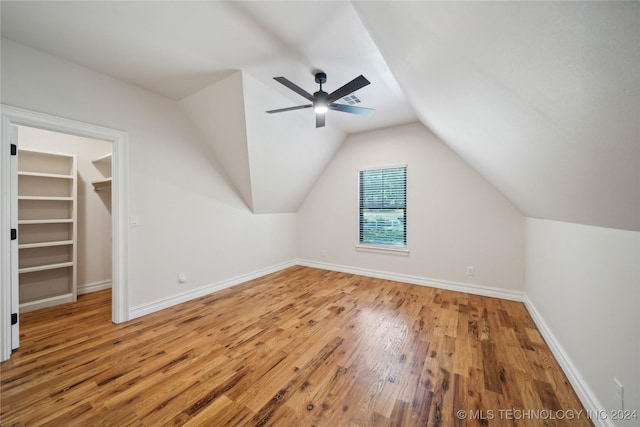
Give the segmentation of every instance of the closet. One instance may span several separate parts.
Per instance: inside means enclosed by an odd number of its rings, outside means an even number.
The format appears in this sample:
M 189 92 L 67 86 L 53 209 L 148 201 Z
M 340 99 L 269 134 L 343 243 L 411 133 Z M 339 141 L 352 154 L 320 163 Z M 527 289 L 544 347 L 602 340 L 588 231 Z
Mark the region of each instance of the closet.
M 112 178 L 112 152 L 91 161 L 100 172 L 104 176 L 100 179 L 92 181 L 92 184 L 95 190 L 96 191 L 107 190 L 111 190 Z
M 18 153 L 18 166 L 19 284 L 20 311 L 25 312 L 67 302 L 75 302 L 77 297 L 77 172 L 75 155 L 32 150 L 20 149 Z
M 18 216 L 18 281 L 20 312 L 27 312 L 64 303 L 76 301 L 77 295 L 111 287 L 111 143 L 107 142 L 28 127 L 20 126 L 18 130 L 18 165 L 17 190 Z

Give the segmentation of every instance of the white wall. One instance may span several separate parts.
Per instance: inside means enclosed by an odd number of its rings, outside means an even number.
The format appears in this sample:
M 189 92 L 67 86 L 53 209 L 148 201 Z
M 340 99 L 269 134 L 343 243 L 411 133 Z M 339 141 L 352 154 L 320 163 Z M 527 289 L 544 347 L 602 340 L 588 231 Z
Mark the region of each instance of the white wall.
M 524 218 L 521 212 L 421 124 L 414 123 L 355 135 L 347 139 L 306 199 L 298 212 L 298 243 L 299 257 L 304 260 L 484 286 L 516 291 L 524 290 Z M 411 255 L 403 256 L 356 251 L 358 236 L 358 170 L 362 168 L 394 165 L 407 164 L 408 244 Z M 475 267 L 475 277 L 466 276 L 467 265 Z
M 240 72 L 235 72 L 227 77 L 179 101 L 179 105 L 200 132 L 205 142 L 213 154 L 218 160 L 222 169 L 235 189 L 250 209 L 254 210 L 251 180 L 251 173 L 248 156 L 247 137 L 243 99 L 242 76 Z
M 301 97 L 302 103 L 297 104 L 246 73 L 242 73 L 249 154 L 254 205 L 254 212 L 266 213 L 273 212 L 296 212 L 309 191 L 347 136 L 336 127 L 330 125 L 320 128 L 315 128 L 315 115 L 311 108 L 275 114 L 266 114 L 265 111 L 295 105 L 303 105 L 306 101 Z
M 620 409 L 614 399 L 614 376 L 624 384 L 625 409 L 640 411 L 640 233 L 636 232 L 527 218 L 526 273 L 526 293 L 529 299 L 600 404 L 603 410 Z M 634 421 L 623 425 L 638 425 L 638 419 Z
M 315 128 L 314 113 L 309 109 L 288 112 L 284 114 L 266 114 L 265 111 L 282 106 L 290 106 L 292 101 L 244 72 L 238 71 L 229 76 L 179 101 L 179 105 L 200 131 L 216 156 L 221 162 L 234 186 L 254 213 L 292 213 L 297 211 L 306 194 L 345 138 L 345 134 L 335 127 Z M 230 99 L 221 103 L 220 99 Z
M 141 305 L 290 261 L 296 257 L 296 214 L 253 215 L 220 173 L 221 169 L 215 158 L 174 101 L 57 58 L 3 39 L 1 69 L 2 103 L 126 131 L 129 135 L 130 213 L 139 216 L 140 226 L 129 229 L 129 295 L 131 307 Z M 187 282 L 179 285 L 176 278 L 179 272 L 186 272 Z
M 110 190 L 96 192 L 90 182 L 105 178 L 91 161 L 112 152 L 111 142 L 92 139 L 29 127 L 19 126 L 19 147 L 70 154 L 76 154 L 78 186 L 77 197 L 77 209 L 78 215 L 77 228 L 78 232 L 77 241 L 77 281 L 79 292 L 87 285 L 110 282 L 112 276 L 111 205 Z

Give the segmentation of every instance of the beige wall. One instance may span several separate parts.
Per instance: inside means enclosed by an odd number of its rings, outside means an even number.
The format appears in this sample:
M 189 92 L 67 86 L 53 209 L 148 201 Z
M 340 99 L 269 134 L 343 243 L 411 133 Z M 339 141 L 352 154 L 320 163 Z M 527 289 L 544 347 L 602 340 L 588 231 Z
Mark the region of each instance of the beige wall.
M 615 398 L 614 377 L 624 385 L 624 410 L 640 410 L 640 233 L 636 232 L 553 221 L 527 218 L 526 275 L 526 294 L 541 316 L 569 361 L 574 365 L 592 395 L 599 400 L 592 405 L 608 412 L 621 409 Z M 616 426 L 638 426 L 638 419 L 630 419 L 626 422 L 614 421 Z
M 421 277 L 479 285 L 517 291 L 524 290 L 524 252 L 525 224 L 523 214 L 425 127 L 417 123 L 354 135 L 347 139 L 306 199 L 298 212 L 298 244 L 299 258 L 312 261 Z M 407 164 L 407 210 L 409 256 L 405 256 L 357 251 L 355 247 L 358 237 L 358 170 L 364 168 Z M 475 275 L 471 277 L 466 274 L 468 265 L 475 267 Z
M 129 298 L 131 309 L 158 301 L 165 301 L 204 287 L 292 261 L 296 256 L 296 214 L 274 214 L 254 215 L 227 181 L 215 156 L 174 101 L 104 75 L 2 38 L 1 102 L 5 104 L 121 130 L 128 132 L 129 172 L 129 214 L 139 216 L 139 226 L 130 228 L 128 234 Z M 186 273 L 187 281 L 179 284 L 177 275 L 182 272 Z
M 111 281 L 112 274 L 111 219 L 111 190 L 96 192 L 90 182 L 105 178 L 92 161 L 112 151 L 111 142 L 86 138 L 28 127 L 19 126 L 19 148 L 24 149 L 34 149 L 58 153 L 73 154 L 77 155 L 77 186 L 78 190 L 77 209 L 78 216 L 77 229 L 78 233 L 77 246 L 77 278 L 78 288 L 80 292 L 84 286 Z

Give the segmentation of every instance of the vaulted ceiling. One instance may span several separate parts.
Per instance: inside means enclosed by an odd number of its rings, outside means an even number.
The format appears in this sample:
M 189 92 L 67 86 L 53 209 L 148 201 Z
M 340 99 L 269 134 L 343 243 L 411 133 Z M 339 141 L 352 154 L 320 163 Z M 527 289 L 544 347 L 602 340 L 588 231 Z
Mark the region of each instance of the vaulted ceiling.
M 171 98 L 186 112 L 220 158 L 237 190 L 253 212 L 294 212 L 347 134 L 385 127 L 419 119 L 529 216 L 640 231 L 640 3 L 634 2 L 68 2 L 1 2 L 2 36 Z M 315 129 L 311 111 L 298 111 L 267 116 L 264 110 L 303 104 L 305 100 L 271 79 L 283 75 L 310 92 L 317 90 L 312 72 L 324 70 L 329 78 L 325 89 L 331 91 L 362 73 L 373 83 L 357 92 L 363 105 L 378 110 L 370 117 L 329 112 L 326 129 Z M 224 113 L 236 115 L 227 121 Z M 225 105 L 218 103 L 224 93 Z
M 355 2 L 355 6 L 405 93 L 422 121 L 523 211 L 528 216 L 617 228 L 640 230 L 640 2 Z

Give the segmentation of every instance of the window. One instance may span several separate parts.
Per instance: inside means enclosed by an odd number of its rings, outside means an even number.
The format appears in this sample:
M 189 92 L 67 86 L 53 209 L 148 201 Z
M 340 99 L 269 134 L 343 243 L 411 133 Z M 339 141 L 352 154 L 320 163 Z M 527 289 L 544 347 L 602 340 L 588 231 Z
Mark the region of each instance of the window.
M 382 169 L 363 170 L 359 171 L 359 244 L 404 249 L 407 245 L 406 222 L 406 166 Z

